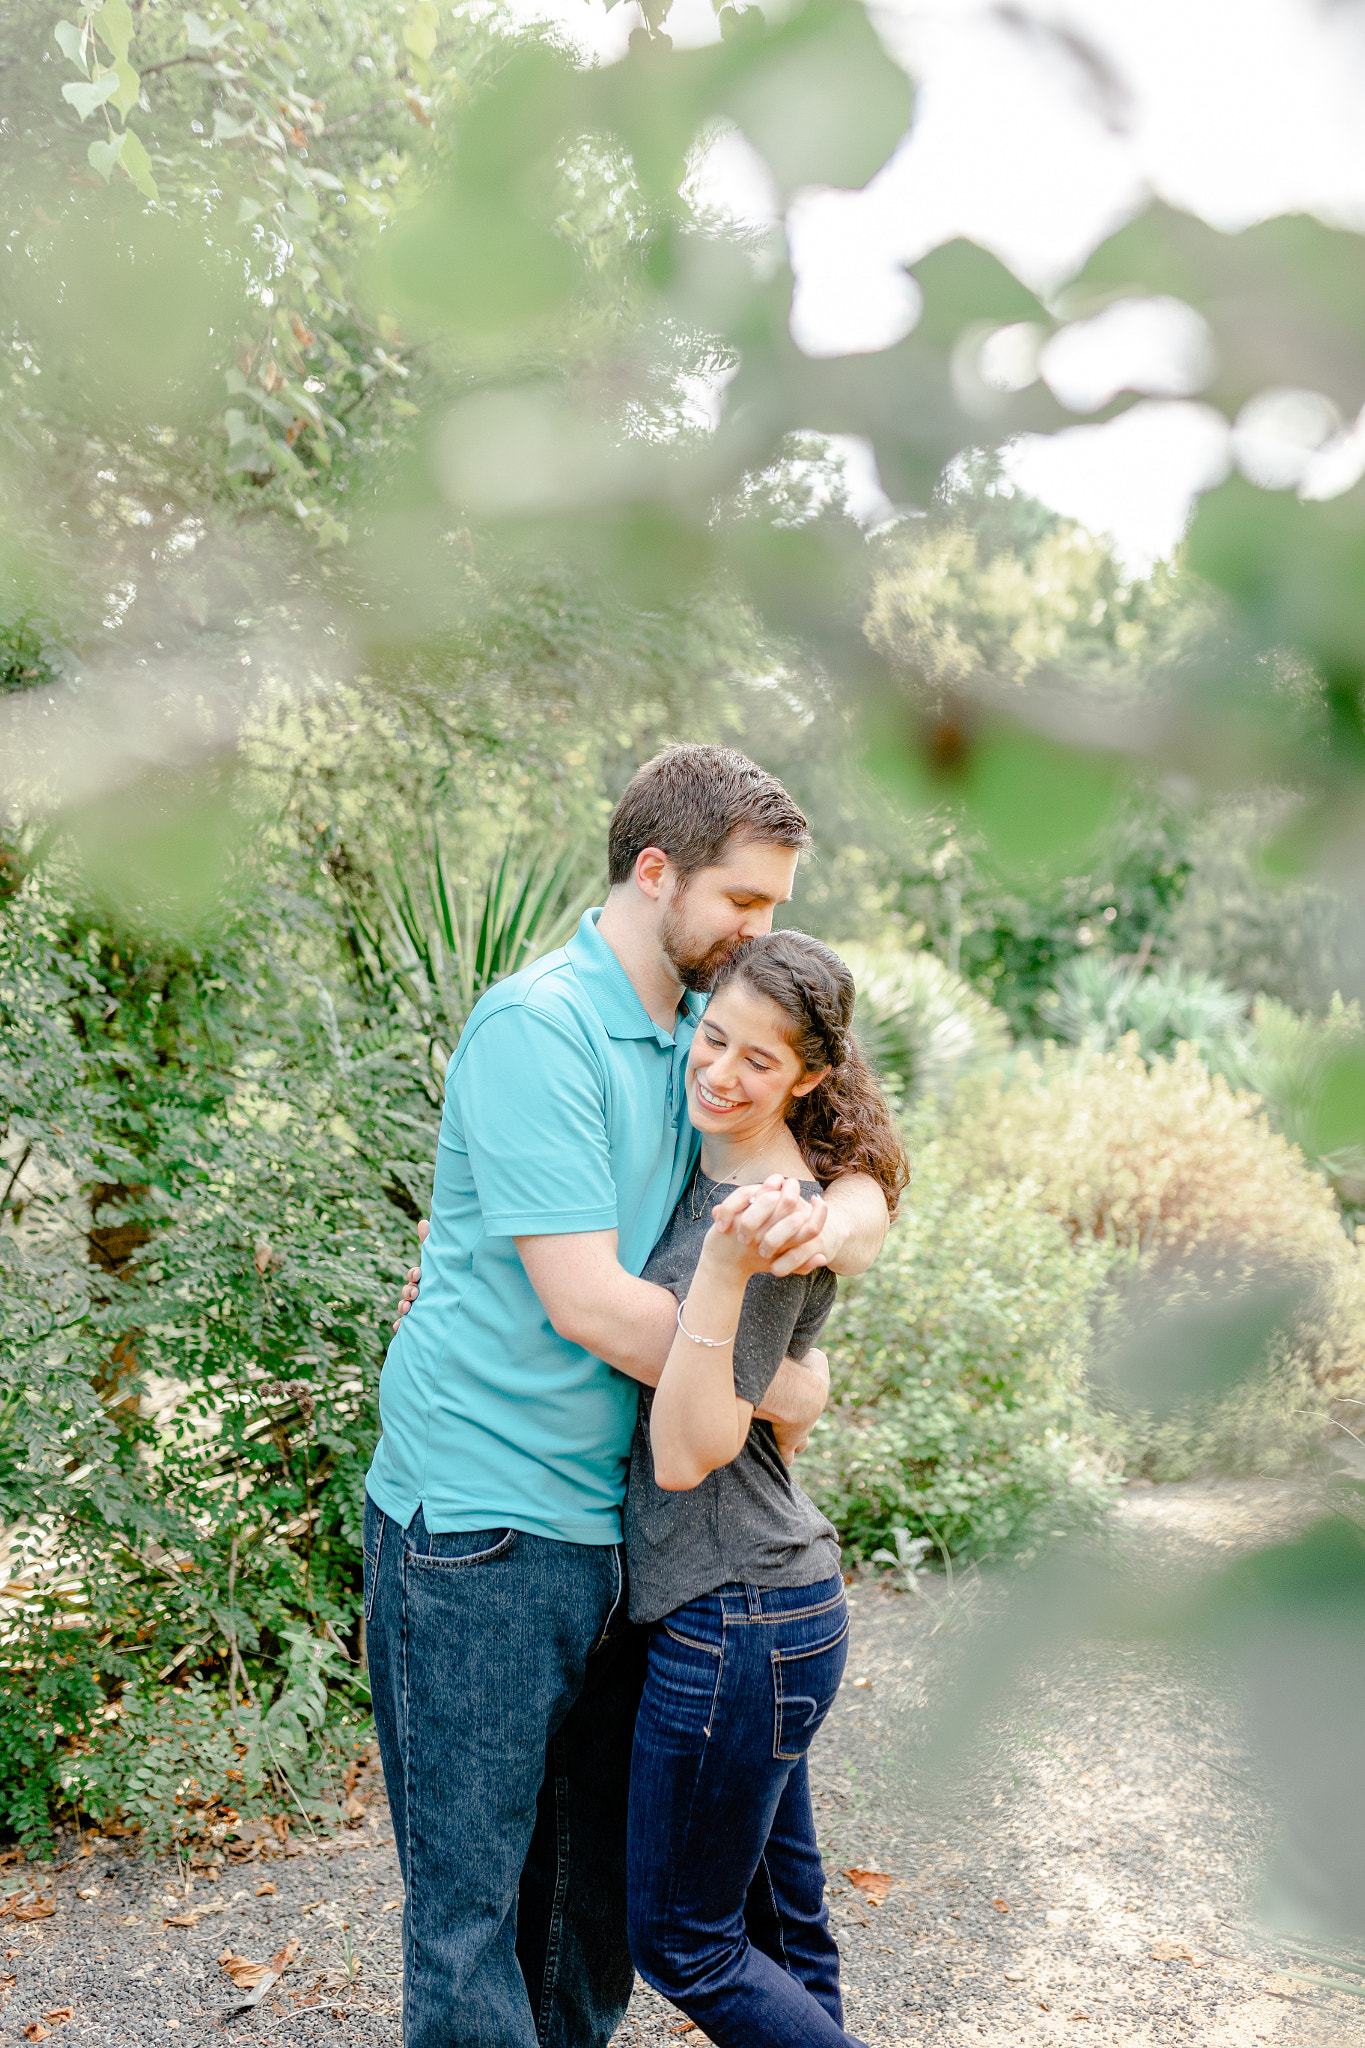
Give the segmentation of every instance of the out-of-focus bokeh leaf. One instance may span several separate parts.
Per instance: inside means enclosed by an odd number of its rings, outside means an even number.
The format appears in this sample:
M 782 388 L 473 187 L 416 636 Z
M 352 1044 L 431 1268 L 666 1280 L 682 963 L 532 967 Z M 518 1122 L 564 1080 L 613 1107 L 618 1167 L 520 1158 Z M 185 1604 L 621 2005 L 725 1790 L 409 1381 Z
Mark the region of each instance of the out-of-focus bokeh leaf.
M 1063 871 L 1080 861 L 1114 810 L 1123 782 L 1123 772 L 1116 759 L 1072 751 L 1034 732 L 1001 723 L 987 730 L 970 752 L 961 786 L 970 816 L 984 834 L 991 856 L 1007 875 Z
M 1184 1403 L 1220 1393 L 1257 1369 L 1273 1340 L 1291 1327 L 1306 1292 L 1302 1278 L 1261 1275 L 1252 1287 L 1231 1290 L 1213 1281 L 1206 1291 L 1196 1288 L 1194 1276 L 1186 1276 L 1177 1291 L 1168 1294 L 1158 1278 L 1135 1284 L 1125 1303 L 1125 1330 L 1103 1369 L 1121 1400 L 1159 1416 Z
M 1189 567 L 1228 593 L 1265 646 L 1298 645 L 1326 670 L 1365 666 L 1365 485 L 1326 502 L 1302 504 L 1290 495 L 1262 490 L 1236 477 L 1201 498 L 1186 542 Z
M 1357 234 L 1303 215 L 1284 215 L 1229 236 L 1187 213 L 1157 203 L 1097 249 L 1066 297 L 1068 307 L 1083 313 L 1101 300 L 1137 290 L 1174 296 L 1200 309 L 1215 331 L 1220 361 L 1209 394 L 1234 415 L 1249 397 L 1271 386 L 1323 391 L 1353 416 L 1365 400 L 1365 245 Z
M 1346 1149 L 1365 1146 L 1365 1051 L 1348 1048 L 1338 1053 L 1331 1061 L 1323 1077 L 1321 1089 L 1308 1114 L 1305 1137 L 1315 1154 L 1326 1157 Z
M 1361 1700 L 1365 1697 L 1365 1535 L 1348 1514 L 1336 1514 L 1321 1522 L 1297 1542 L 1267 1549 L 1238 1562 L 1191 1602 L 1183 1623 L 1194 1639 L 1224 1647 L 1245 1673 L 1251 1731 L 1265 1776 L 1278 1792 L 1283 1825 L 1260 1910 L 1273 1925 L 1358 1939 L 1365 1934 L 1365 1780 L 1354 1766 Z
M 165 425 L 200 421 L 220 403 L 223 360 L 229 354 L 242 299 L 240 274 L 234 271 L 234 231 L 224 222 L 212 242 L 195 227 L 164 212 L 147 214 L 126 183 L 90 195 L 83 212 L 45 226 L 35 217 L 8 259 L 11 312 L 40 346 L 47 376 L 71 410 L 84 410 L 93 427 L 104 427 L 110 418 Z M 119 158 L 132 172 L 136 138 L 125 130 Z
M 566 59 L 542 45 L 518 50 L 465 115 L 453 161 L 422 198 L 382 239 L 372 265 L 371 286 L 391 311 L 474 336 L 494 334 L 520 324 L 541 322 L 567 302 L 580 278 L 573 246 L 553 225 L 559 210 L 555 166 L 566 136 L 573 128 L 581 97 L 575 74 Z
M 117 920 L 163 932 L 190 934 L 212 915 L 221 901 L 235 849 L 240 843 L 245 826 L 235 767 L 228 762 L 189 772 L 160 767 L 150 770 L 136 782 L 93 799 L 66 814 L 63 820 L 93 887 Z
M 719 121 L 734 122 L 765 158 L 781 190 L 787 194 L 803 185 L 864 186 L 904 136 L 911 112 L 911 82 L 884 50 L 863 9 L 855 0 L 803 0 L 784 21 L 771 26 L 758 17 L 743 35 L 726 37 L 720 45 L 678 52 L 637 35 L 625 60 L 586 76 L 582 101 L 582 124 L 612 133 L 631 151 L 643 189 L 662 199 L 677 191 L 693 141 Z

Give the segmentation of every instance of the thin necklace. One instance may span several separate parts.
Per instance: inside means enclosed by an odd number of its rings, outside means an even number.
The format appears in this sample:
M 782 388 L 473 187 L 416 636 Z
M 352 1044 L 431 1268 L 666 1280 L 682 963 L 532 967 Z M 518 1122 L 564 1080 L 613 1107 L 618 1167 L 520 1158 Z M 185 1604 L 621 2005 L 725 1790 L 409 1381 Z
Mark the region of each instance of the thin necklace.
M 699 1208 L 698 1203 L 698 1190 L 704 1182 L 713 1190 L 725 1186 L 741 1185 L 738 1178 L 731 1176 L 723 1180 L 717 1180 L 704 1172 L 699 1160 L 689 1192 L 689 1213 L 692 1220 L 700 1220 L 710 1200 L 709 1196 L 703 1197 Z

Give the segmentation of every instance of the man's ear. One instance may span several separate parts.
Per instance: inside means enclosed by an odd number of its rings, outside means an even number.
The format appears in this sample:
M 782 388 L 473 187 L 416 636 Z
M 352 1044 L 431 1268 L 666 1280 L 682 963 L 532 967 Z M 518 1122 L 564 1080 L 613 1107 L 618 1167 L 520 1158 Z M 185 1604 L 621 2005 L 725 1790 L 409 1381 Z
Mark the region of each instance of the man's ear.
M 634 868 L 634 879 L 641 892 L 652 900 L 658 901 L 664 891 L 666 875 L 671 866 L 668 856 L 659 847 L 649 846 L 642 850 L 637 857 Z

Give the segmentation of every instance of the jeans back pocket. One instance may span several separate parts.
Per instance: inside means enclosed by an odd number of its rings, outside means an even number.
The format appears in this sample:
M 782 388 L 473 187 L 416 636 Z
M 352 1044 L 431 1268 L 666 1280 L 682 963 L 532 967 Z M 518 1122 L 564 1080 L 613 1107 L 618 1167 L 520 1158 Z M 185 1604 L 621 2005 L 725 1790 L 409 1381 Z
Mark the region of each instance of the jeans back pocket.
M 819 1644 L 770 1652 L 774 1698 L 773 1756 L 778 1760 L 795 1761 L 805 1754 L 837 1695 L 847 1657 L 848 1616 L 846 1610 L 835 1633 Z

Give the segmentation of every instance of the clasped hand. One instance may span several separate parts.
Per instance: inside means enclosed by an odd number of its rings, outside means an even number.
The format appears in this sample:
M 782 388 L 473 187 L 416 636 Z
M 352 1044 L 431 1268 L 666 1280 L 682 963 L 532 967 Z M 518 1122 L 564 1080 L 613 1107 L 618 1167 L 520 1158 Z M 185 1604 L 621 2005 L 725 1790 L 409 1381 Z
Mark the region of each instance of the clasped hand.
M 828 1264 L 832 1251 L 829 1240 L 831 1217 L 823 1196 L 803 1197 L 798 1179 L 772 1174 L 762 1183 L 740 1186 L 712 1211 L 712 1229 L 718 1239 L 729 1239 L 728 1250 L 752 1272 L 770 1272 L 779 1277 L 810 1273 Z M 719 1240 L 714 1250 L 723 1250 Z

